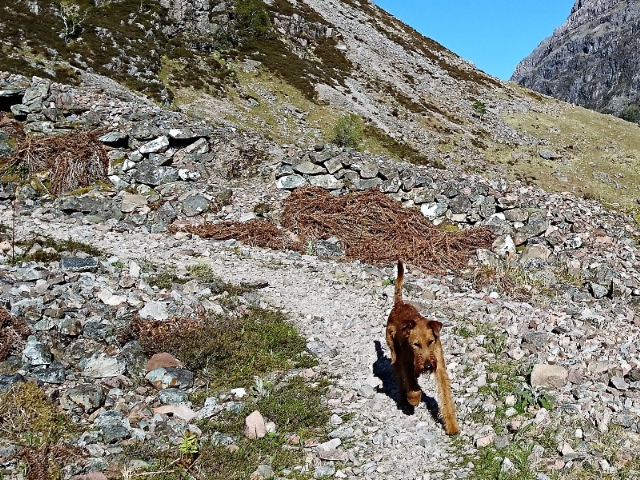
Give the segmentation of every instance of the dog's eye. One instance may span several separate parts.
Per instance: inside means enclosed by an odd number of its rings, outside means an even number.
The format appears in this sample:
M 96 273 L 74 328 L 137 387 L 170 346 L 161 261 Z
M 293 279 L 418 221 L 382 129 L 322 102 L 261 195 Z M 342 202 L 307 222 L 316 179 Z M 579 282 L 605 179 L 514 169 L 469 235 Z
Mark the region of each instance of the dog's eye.
M 431 340 L 428 342 L 428 346 L 430 346 L 434 344 L 435 342 L 435 340 Z
M 418 343 L 414 343 L 413 345 L 414 347 L 419 349 L 420 347 L 421 349 L 421 345 Z

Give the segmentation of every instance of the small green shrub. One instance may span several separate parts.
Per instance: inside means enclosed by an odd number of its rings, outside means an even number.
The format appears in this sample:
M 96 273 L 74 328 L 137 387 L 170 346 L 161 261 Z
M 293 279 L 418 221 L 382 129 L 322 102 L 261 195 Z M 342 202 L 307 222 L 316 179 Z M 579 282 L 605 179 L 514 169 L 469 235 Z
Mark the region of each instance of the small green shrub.
M 260 0 L 239 0 L 236 5 L 235 12 L 237 18 L 238 28 L 245 33 L 251 33 L 261 35 L 267 34 L 272 28 L 271 22 L 265 4 Z
M 363 135 L 364 127 L 363 121 L 355 114 L 351 113 L 340 117 L 334 127 L 334 137 L 332 141 L 337 145 L 343 147 L 357 148 L 359 145 Z
M 473 105 L 474 110 L 481 116 L 485 114 L 486 114 L 487 109 L 485 104 L 479 100 L 476 100 Z
M 629 122 L 636 123 L 640 123 L 640 106 L 633 104 L 634 105 L 629 105 L 623 109 L 618 117 Z

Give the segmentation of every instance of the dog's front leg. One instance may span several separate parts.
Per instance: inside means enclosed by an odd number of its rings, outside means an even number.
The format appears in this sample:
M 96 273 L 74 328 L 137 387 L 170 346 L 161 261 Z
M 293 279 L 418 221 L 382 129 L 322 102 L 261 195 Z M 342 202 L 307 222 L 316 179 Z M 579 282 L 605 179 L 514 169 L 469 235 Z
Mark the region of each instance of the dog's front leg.
M 439 352 L 439 368 L 436 369 L 435 374 L 440 416 L 444 424 L 446 433 L 449 435 L 455 435 L 460 433 L 460 429 L 456 417 L 454 402 L 452 396 L 450 382 L 446 369 L 442 352 Z
M 420 403 L 422 396 L 422 391 L 418 383 L 416 375 L 414 371 L 413 362 L 411 362 L 408 367 L 405 364 L 405 375 L 407 383 L 406 387 L 407 389 L 407 400 L 411 405 L 415 407 Z

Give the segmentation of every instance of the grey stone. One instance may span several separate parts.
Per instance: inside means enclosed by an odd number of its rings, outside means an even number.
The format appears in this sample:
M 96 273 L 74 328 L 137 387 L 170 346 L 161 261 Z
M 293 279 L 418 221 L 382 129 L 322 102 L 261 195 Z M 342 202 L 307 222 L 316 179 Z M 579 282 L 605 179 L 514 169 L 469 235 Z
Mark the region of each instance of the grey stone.
M 360 173 L 360 177 L 364 179 L 372 179 L 377 176 L 379 171 L 376 162 L 368 159 L 362 159 L 353 163 L 351 167 L 352 169 L 357 171 Z
M 333 174 L 339 170 L 343 167 L 341 160 L 337 157 L 334 157 L 324 162 L 324 165 L 329 174 Z
M 567 237 L 564 243 L 565 247 L 569 249 L 576 249 L 581 247 L 582 245 L 582 240 L 579 234 L 572 234 Z
M 111 132 L 98 137 L 101 142 L 109 145 L 118 144 L 128 141 L 128 134 L 123 132 Z
M 334 476 L 335 472 L 335 467 L 328 465 L 322 465 L 316 467 L 313 474 L 313 479 L 319 479 L 330 478 Z
M 127 373 L 130 375 L 139 376 L 143 376 L 146 372 L 145 367 L 148 360 L 144 350 L 137 341 L 131 341 L 124 345 L 117 358 L 125 363 Z
M 284 189 L 291 190 L 308 184 L 307 180 L 303 177 L 299 175 L 290 175 L 281 177 L 277 180 L 276 185 L 278 189 Z
M 541 332 L 527 332 L 523 337 L 523 343 L 532 345 L 534 348 L 534 350 L 541 351 L 546 347 L 549 342 L 550 338 L 548 334 Z
M 282 165 L 275 171 L 275 175 L 276 179 L 278 179 L 284 176 L 294 175 L 294 171 L 293 168 L 289 165 Z
M 429 188 L 425 187 L 416 187 L 409 193 L 409 197 L 416 205 L 420 205 L 425 203 L 429 203 L 433 202 L 435 198 L 435 194 L 433 190 Z
M 171 164 L 172 162 L 172 158 L 160 153 L 153 153 L 149 154 L 149 162 L 154 165 L 157 166 L 167 166 Z
M 190 128 L 173 128 L 169 130 L 168 135 L 170 138 L 178 140 L 192 140 L 198 137 Z
M 315 243 L 315 252 L 317 256 L 322 257 L 340 257 L 344 256 L 344 253 L 340 246 L 339 239 L 335 237 L 332 237 L 326 240 L 320 240 Z
M 373 178 L 367 179 L 360 179 L 357 181 L 355 183 L 356 188 L 361 191 L 376 187 L 382 183 L 381 179 L 377 177 Z
M 66 373 L 64 367 L 60 362 L 54 360 L 48 365 L 38 365 L 29 369 L 28 374 L 40 382 L 55 384 L 63 384 L 66 378 Z
M 339 438 L 337 439 L 345 440 L 353 437 L 355 432 L 353 428 L 348 426 L 343 426 L 336 429 L 329 433 L 328 436 L 330 439 L 334 439 Z
M 379 165 L 379 175 L 385 180 L 389 180 L 393 178 L 400 178 L 401 182 L 403 181 L 400 177 L 398 169 L 395 164 L 391 163 L 384 162 Z
M 638 419 L 638 414 L 628 410 L 624 410 L 626 411 L 619 412 L 612 417 L 611 423 L 614 425 L 620 426 L 624 428 L 630 429 L 634 428 Z
M 319 449 L 317 455 L 317 457 L 325 461 L 335 461 L 345 463 L 349 460 L 348 454 L 342 450 L 336 449 L 329 449 L 325 450 Z
M 86 412 L 90 413 L 99 408 L 104 404 L 105 398 L 104 392 L 100 386 L 95 384 L 82 384 L 68 390 L 66 394 L 69 399 L 80 407 Z
M 165 320 L 169 318 L 167 307 L 165 302 L 151 301 L 145 304 L 145 305 L 139 312 L 140 317 L 144 319 Z
M 184 152 L 188 154 L 201 154 L 199 155 L 205 154 L 209 152 L 209 144 L 205 138 L 200 138 L 193 143 L 184 148 Z
M 499 435 L 494 438 L 494 443 L 495 447 L 500 449 L 508 447 L 511 443 L 508 435 Z
M 401 182 L 398 177 L 383 181 L 380 185 L 380 191 L 384 193 L 395 193 L 399 191 L 401 187 Z
M 251 479 L 256 480 L 270 480 L 275 478 L 275 474 L 272 468 L 268 465 L 259 465 L 256 469 L 251 475 Z
M 336 178 L 332 175 L 318 175 L 309 178 L 309 183 L 314 186 L 329 190 L 333 190 L 340 189 L 344 187 L 344 183 Z
M 93 423 L 95 427 L 97 427 L 105 443 L 110 443 L 127 438 L 130 436 L 131 427 L 128 419 L 125 418 L 121 412 L 114 410 L 109 410 L 97 415 Z
M 307 161 L 293 166 L 293 170 L 301 174 L 310 175 L 315 175 L 323 173 L 326 173 L 326 169 L 323 167 Z
M 432 434 L 428 434 L 423 436 L 418 440 L 418 444 L 423 447 L 427 448 L 431 448 L 436 446 L 438 442 L 438 439 L 436 435 Z
M 374 389 L 371 385 L 365 384 L 359 388 L 358 393 L 361 396 L 369 399 L 374 397 L 375 395 L 375 391 Z
M 609 294 L 609 288 L 594 282 L 589 282 L 589 289 L 594 298 L 599 299 L 601 299 L 605 297 Z
M 41 270 L 34 268 L 27 267 L 25 268 L 17 268 L 14 273 L 15 279 L 19 281 L 26 282 L 34 281 L 45 278 L 45 273 Z
M 488 218 L 495 213 L 496 209 L 496 203 L 494 197 L 490 196 L 484 196 L 478 203 L 477 207 L 480 217 L 484 219 Z
M 11 157 L 15 149 L 15 139 L 13 139 L 8 135 L 1 131 L 0 132 L 0 157 Z
M 17 373 L 13 374 L 0 374 L 0 393 L 6 393 L 14 384 L 26 382 L 26 379 L 20 374 Z
M 15 105 L 11 105 L 10 110 L 13 115 L 17 118 L 27 117 L 26 116 L 32 111 L 30 107 L 23 104 L 13 104 Z
M 541 158 L 548 160 L 553 160 L 559 158 L 560 158 L 557 154 L 557 153 L 552 151 L 548 149 L 541 149 L 538 153 Z
M 433 221 L 437 218 L 443 215 L 447 211 L 448 207 L 447 205 L 440 203 L 428 203 L 421 206 L 421 211 L 423 215 L 431 221 Z
M 470 200 L 467 196 L 463 195 L 459 195 L 452 198 L 449 202 L 449 206 L 451 210 L 454 214 L 465 214 L 471 209 L 471 204 Z
M 192 217 L 200 214 L 207 210 L 210 206 L 210 201 L 202 195 L 196 194 L 188 197 L 183 201 L 182 208 L 183 213 L 188 217 Z
M 162 404 L 167 405 L 174 405 L 186 403 L 188 400 L 189 396 L 187 392 L 174 388 L 168 388 L 158 392 L 158 399 Z
M 102 378 L 115 377 L 124 374 L 126 367 L 125 362 L 116 357 L 107 355 L 103 353 L 96 353 L 89 358 L 84 367 L 83 371 L 83 375 L 95 378 Z
M 335 357 L 337 354 L 337 350 L 333 346 L 326 342 L 322 341 L 311 341 L 307 343 L 307 350 L 314 355 L 323 357 L 321 356 Z
M 156 186 L 177 181 L 179 177 L 176 169 L 172 167 L 159 167 L 154 165 L 149 162 L 140 162 L 137 166 L 133 177 L 136 182 L 151 186 Z
M 611 385 L 618 390 L 623 391 L 629 390 L 629 386 L 622 377 L 617 376 L 613 376 L 610 380 Z
M 99 265 L 98 261 L 92 257 L 65 257 L 60 260 L 60 267 L 63 271 L 78 272 L 89 272 L 98 270 Z
M 38 104 L 41 109 L 43 99 L 49 94 L 50 82 L 48 81 L 41 81 L 41 82 L 26 89 L 22 101 L 24 105 Z
M 38 365 L 47 365 L 51 363 L 52 359 L 52 355 L 50 349 L 46 344 L 42 343 L 34 336 L 30 336 L 28 339 L 22 354 L 22 361 L 25 363 L 33 366 Z
M 192 372 L 182 369 L 168 367 L 156 369 L 148 373 L 145 378 L 158 390 L 163 390 L 169 388 L 175 388 L 184 389 L 192 387 L 194 377 Z
M 170 145 L 169 140 L 166 136 L 161 136 L 143 145 L 139 148 L 139 152 L 145 155 L 152 153 L 157 153 L 166 151 Z
M 546 232 L 549 225 L 549 221 L 543 213 L 535 212 L 530 215 L 528 222 L 524 225 L 516 228 L 516 232 L 514 238 L 516 245 L 522 245 L 530 238 L 539 236 Z
M 512 222 L 526 222 L 529 217 L 529 213 L 526 209 L 518 208 L 507 210 L 503 212 L 506 220 Z

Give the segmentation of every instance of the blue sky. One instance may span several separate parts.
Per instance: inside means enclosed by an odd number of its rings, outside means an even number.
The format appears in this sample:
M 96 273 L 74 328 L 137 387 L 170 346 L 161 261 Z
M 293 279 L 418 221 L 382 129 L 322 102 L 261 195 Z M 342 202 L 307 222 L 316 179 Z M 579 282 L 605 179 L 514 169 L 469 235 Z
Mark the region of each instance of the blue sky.
M 552 34 L 554 29 L 564 23 L 570 12 L 575 0 L 490 0 L 486 1 L 472 0 L 374 0 L 376 4 L 425 35 L 435 40 L 465 59 L 474 63 L 478 68 L 497 77 L 508 80 L 517 64 L 528 55 L 543 39 Z

